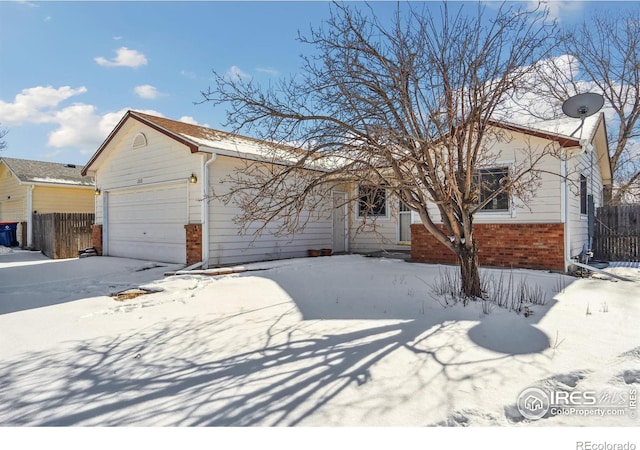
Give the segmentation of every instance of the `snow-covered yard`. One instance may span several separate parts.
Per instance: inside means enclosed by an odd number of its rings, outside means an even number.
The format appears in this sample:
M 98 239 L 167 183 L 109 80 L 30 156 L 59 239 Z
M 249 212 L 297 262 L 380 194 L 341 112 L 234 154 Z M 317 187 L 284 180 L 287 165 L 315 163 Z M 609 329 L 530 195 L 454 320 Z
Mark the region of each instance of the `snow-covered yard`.
M 178 426 L 255 425 L 371 426 L 490 425 L 527 426 L 569 425 L 638 426 L 637 412 L 631 401 L 640 381 L 640 283 L 593 279 L 579 279 L 539 271 L 486 269 L 483 273 L 541 286 L 547 304 L 530 306 L 531 316 L 473 301 L 465 307 L 435 295 L 431 287 L 446 267 L 416 264 L 393 259 L 340 256 L 302 259 L 247 265 L 247 272 L 224 276 L 184 275 L 163 278 L 163 273 L 177 267 L 127 259 L 102 257 L 55 261 L 28 253 L 0 255 L 0 425 Z M 519 393 L 530 387 L 575 394 L 579 401 L 597 395 L 597 408 L 609 415 L 560 414 L 535 420 L 524 419 L 516 405 Z M 157 292 L 117 302 L 110 294 L 138 285 Z M 639 281 L 640 269 L 612 269 Z

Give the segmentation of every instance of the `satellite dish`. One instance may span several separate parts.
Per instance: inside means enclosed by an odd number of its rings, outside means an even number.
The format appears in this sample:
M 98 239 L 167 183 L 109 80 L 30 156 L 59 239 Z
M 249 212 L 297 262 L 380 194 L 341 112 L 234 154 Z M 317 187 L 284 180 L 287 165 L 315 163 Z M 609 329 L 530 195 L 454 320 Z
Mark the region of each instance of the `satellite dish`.
M 585 118 L 597 113 L 604 106 L 604 99 L 602 95 L 594 93 L 582 93 L 569 98 L 563 103 L 562 108 L 565 115 L 574 118 L 581 118 L 581 123 L 577 129 L 570 135 L 571 137 L 579 130 L 583 127 Z
M 600 94 L 592 93 L 583 93 L 571 97 L 564 102 L 562 106 L 562 109 L 565 114 L 570 117 L 583 119 L 596 113 L 604 106 L 604 98 Z

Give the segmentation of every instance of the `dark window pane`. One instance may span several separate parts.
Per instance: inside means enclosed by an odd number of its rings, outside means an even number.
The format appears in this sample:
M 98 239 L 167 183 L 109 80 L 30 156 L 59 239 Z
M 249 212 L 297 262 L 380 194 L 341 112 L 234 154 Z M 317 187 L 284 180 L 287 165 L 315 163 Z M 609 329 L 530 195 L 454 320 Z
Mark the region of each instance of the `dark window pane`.
M 587 179 L 584 175 L 580 175 L 580 213 L 586 215 L 587 213 Z
M 479 185 L 478 202 L 482 203 L 490 196 L 501 187 L 501 180 L 508 175 L 508 168 L 495 168 L 493 169 L 482 169 L 478 171 L 477 181 Z M 489 211 L 509 210 L 509 196 L 507 192 L 501 192 L 481 209 Z
M 359 216 L 386 216 L 386 191 L 387 190 L 368 186 L 361 186 L 359 190 L 359 195 L 358 212 Z

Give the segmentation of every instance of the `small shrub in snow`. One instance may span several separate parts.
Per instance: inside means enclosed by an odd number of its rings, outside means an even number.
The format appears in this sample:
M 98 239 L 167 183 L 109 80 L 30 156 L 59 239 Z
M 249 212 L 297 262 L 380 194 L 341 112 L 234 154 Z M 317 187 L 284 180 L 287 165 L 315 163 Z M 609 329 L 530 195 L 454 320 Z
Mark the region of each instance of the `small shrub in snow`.
M 482 310 L 483 314 L 487 315 L 491 313 L 495 307 L 495 303 L 485 299 L 483 299 L 482 302 Z
M 563 343 L 565 339 L 564 338 L 560 340 L 559 339 L 559 333 L 557 330 L 556 335 L 556 337 L 553 346 L 552 345 L 553 350 L 557 350 L 559 346 Z
M 462 301 L 465 307 L 469 300 L 483 300 L 482 310 L 486 314 L 490 313 L 494 306 L 520 313 L 524 312 L 526 317 L 534 313 L 527 305 L 545 305 L 548 301 L 545 290 L 540 285 L 530 282 L 526 277 L 516 283 L 512 269 L 507 273 L 503 270 L 498 275 L 491 273 L 481 276 L 481 287 L 483 294 L 483 299 L 465 298 L 462 294 L 460 273 L 455 269 L 441 269 L 434 282 L 430 284 L 431 292 L 440 299 L 443 299 L 446 306 Z
M 458 270 L 450 269 L 440 269 L 439 273 L 434 282 L 429 285 L 433 294 L 438 297 L 443 298 L 446 305 L 454 304 L 461 300 L 463 300 L 461 286 L 462 288 L 461 276 Z M 466 301 L 463 302 L 466 306 Z
M 566 288 L 567 284 L 565 281 L 562 276 L 558 276 L 554 287 L 554 292 L 559 293 L 564 293 Z

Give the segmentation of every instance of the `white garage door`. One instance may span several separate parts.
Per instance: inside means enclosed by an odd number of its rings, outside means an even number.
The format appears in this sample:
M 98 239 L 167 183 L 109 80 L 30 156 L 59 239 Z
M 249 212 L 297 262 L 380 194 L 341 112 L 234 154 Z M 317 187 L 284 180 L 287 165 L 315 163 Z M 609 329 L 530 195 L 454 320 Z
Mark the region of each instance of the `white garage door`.
M 108 254 L 112 256 L 176 263 L 186 263 L 185 236 L 184 226 L 187 222 L 187 188 L 183 183 L 109 192 L 107 202 L 108 211 L 107 216 L 108 225 L 107 238 Z

